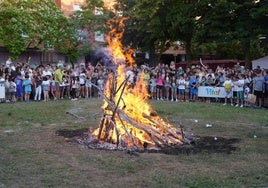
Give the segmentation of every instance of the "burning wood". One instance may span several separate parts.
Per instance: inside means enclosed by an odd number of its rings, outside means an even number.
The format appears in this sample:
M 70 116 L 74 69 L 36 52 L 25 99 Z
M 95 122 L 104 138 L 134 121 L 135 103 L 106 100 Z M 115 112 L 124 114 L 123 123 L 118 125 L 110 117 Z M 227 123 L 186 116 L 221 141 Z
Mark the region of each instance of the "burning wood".
M 90 147 L 95 148 L 117 149 L 121 150 L 142 151 L 148 149 L 155 149 L 160 150 L 167 147 L 176 148 L 184 144 L 187 140 L 184 136 L 182 129 L 179 129 L 168 123 L 158 116 L 153 111 L 150 105 L 146 101 L 149 95 L 145 83 L 141 77 L 133 84 L 132 75 L 129 68 L 133 66 L 134 61 L 132 58 L 132 54 L 125 54 L 125 52 L 134 52 L 131 50 L 123 50 L 121 42 L 122 33 L 113 33 L 124 30 L 120 27 L 124 27 L 123 22 L 126 19 L 115 19 L 110 22 L 111 27 L 117 26 L 120 28 L 111 28 L 111 31 L 107 38 L 110 51 L 109 58 L 102 58 L 110 61 L 108 62 L 100 62 L 107 66 L 108 65 L 112 65 L 108 77 L 104 91 L 99 90 L 100 94 L 104 100 L 103 109 L 103 116 L 97 129 L 89 132 L 88 137 L 81 141 Z
M 100 91 L 100 94 L 104 100 L 103 111 L 103 115 L 97 129 L 89 132 L 88 137 L 83 142 L 91 148 L 104 148 L 112 150 L 118 149 L 123 150 L 139 151 L 148 150 L 160 150 L 167 147 L 172 147 L 176 148 L 188 142 L 184 137 L 183 131 L 167 123 L 153 112 L 150 106 L 146 102 L 146 96 L 140 93 L 135 91 L 141 89 L 140 84 L 144 82 L 142 80 L 131 88 L 127 78 L 120 84 L 118 84 L 118 79 L 114 76 L 119 75 L 111 72 L 106 87 L 107 88 L 104 92 Z M 98 86 L 92 84 L 96 87 Z

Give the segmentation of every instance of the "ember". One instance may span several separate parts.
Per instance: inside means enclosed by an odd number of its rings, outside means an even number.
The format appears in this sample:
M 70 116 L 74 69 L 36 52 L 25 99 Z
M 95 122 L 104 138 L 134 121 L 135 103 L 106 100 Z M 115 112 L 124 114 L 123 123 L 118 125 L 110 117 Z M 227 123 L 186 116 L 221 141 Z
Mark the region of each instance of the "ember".
M 115 66 L 110 71 L 104 92 L 100 91 L 100 94 L 104 100 L 103 109 L 104 113 L 97 129 L 93 131 L 89 131 L 87 138 L 83 140 L 84 143 L 93 148 L 100 148 L 125 150 L 142 151 L 146 149 L 151 150 L 160 150 L 163 148 L 180 146 L 187 142 L 182 130 L 177 128 L 166 122 L 155 113 L 146 101 L 149 96 L 145 83 L 142 77 L 139 77 L 138 81 L 133 84 L 131 76 L 128 72 L 134 64 L 134 60 L 132 57 L 133 51 L 129 49 L 123 49 L 123 45 L 121 44 L 121 40 L 124 30 L 124 22 L 125 18 L 117 18 L 109 21 L 110 31 L 106 39 L 109 45 L 109 50 L 112 63 L 116 65 L 116 71 L 113 70 Z

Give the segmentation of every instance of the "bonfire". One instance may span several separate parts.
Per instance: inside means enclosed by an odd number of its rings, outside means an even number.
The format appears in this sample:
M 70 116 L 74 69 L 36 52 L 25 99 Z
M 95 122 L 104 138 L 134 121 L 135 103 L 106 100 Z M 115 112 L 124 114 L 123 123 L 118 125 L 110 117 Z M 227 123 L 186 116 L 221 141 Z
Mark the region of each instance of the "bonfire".
M 149 95 L 147 87 L 141 75 L 133 85 L 130 81 L 132 74 L 127 74 L 128 70 L 134 66 L 135 62 L 133 58 L 133 50 L 128 49 L 124 49 L 121 40 L 124 30 L 124 18 L 118 18 L 110 21 L 110 33 L 108 34 L 106 39 L 109 45 L 105 53 L 109 53 L 108 58 L 103 58 L 109 61 L 107 62 L 100 62 L 105 64 L 110 71 L 104 90 L 99 92 L 103 99 L 104 103 L 102 107 L 103 111 L 103 114 L 97 129 L 89 131 L 87 137 L 83 142 L 87 144 L 90 148 L 98 148 L 122 150 L 140 151 L 149 150 L 160 150 L 164 148 L 177 148 L 188 142 L 184 135 L 182 128 L 177 128 L 163 120 L 162 118 L 157 115 L 147 101 Z

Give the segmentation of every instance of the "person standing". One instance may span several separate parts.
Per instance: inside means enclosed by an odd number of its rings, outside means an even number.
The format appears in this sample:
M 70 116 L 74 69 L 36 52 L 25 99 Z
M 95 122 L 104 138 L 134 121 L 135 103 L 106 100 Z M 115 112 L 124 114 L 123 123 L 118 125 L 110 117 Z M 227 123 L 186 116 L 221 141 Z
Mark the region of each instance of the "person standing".
M 42 83 L 43 79 L 41 75 L 38 73 L 37 74 L 35 78 L 35 92 L 34 101 L 39 101 L 41 100 L 42 88 Z
M 233 105 L 233 94 L 232 90 L 233 86 L 233 81 L 232 83 L 231 76 L 229 75 L 227 75 L 225 80 L 223 84 L 223 86 L 225 90 L 226 93 L 225 98 L 225 103 L 222 105 L 226 105 L 227 104 L 227 100 L 230 99 L 231 105 L 232 107 Z
M 177 96 L 177 86 L 178 88 L 177 84 L 175 74 L 173 77 L 172 75 L 171 82 L 171 101 L 178 101 Z
M 156 89 L 157 93 L 156 91 L 157 100 L 163 100 L 163 95 L 162 95 L 164 83 L 164 76 L 160 73 L 162 72 L 158 72 L 157 74 L 156 83 Z
M 42 83 L 42 85 L 44 98 L 45 103 L 47 101 L 49 101 L 49 94 L 50 88 L 50 84 L 51 80 L 50 82 L 50 77 L 48 74 L 43 80 Z
M 14 82 L 14 78 L 9 78 L 9 88 L 8 92 L 9 90 L 10 101 L 12 102 L 16 102 L 16 95 L 15 97 L 16 91 L 16 83 Z
M 23 79 L 24 94 L 24 98 L 25 102 L 29 102 L 30 96 L 32 90 L 31 86 L 32 88 L 32 84 L 31 79 L 30 79 L 28 74 L 26 74 L 25 77 L 24 81 Z
M 256 70 L 256 75 L 253 79 L 253 87 L 254 95 L 256 95 L 256 101 L 258 106 L 261 107 L 262 105 L 262 96 L 265 91 L 264 85 L 265 81 L 264 83 L 264 78 L 261 73 L 261 70 Z
M 264 79 L 265 93 L 265 98 L 267 101 L 268 95 L 268 70 L 267 69 L 265 76 L 264 74 Z
M 85 98 L 85 93 L 86 93 L 85 89 L 86 89 L 85 85 L 86 81 L 86 70 L 84 69 L 82 69 L 79 74 L 80 91 L 79 94 L 80 97 Z
M 237 88 L 237 99 L 236 106 L 234 107 L 238 107 L 240 104 L 240 107 L 243 107 L 244 93 L 244 76 L 241 74 L 239 74 L 238 77 L 238 81 L 236 82 Z
M 186 82 L 182 74 L 181 76 L 180 74 L 179 79 L 176 80 L 178 88 L 178 98 L 180 102 L 183 102 L 185 97 Z
M 56 100 L 60 99 L 60 93 L 61 95 L 60 87 L 60 83 L 62 83 L 62 79 L 64 74 L 63 69 L 64 71 L 64 68 L 61 64 L 56 70 L 54 73 L 55 89 L 56 90 L 55 97 Z
M 24 100 L 23 99 L 23 79 L 20 71 L 19 73 L 18 71 L 17 76 L 15 79 L 16 87 L 16 98 L 20 101 Z
M 197 93 L 198 82 L 195 75 L 192 73 L 190 75 L 189 86 L 190 84 L 190 92 L 189 90 L 190 96 L 190 101 L 195 102 Z

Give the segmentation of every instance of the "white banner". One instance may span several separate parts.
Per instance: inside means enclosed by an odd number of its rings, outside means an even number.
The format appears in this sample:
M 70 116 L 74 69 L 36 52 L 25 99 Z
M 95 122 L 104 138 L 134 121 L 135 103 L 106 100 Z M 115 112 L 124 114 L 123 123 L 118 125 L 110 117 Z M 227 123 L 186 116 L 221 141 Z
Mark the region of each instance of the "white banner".
M 0 99 L 4 99 L 5 97 L 5 87 L 4 82 L 0 82 Z
M 202 97 L 219 98 L 225 98 L 226 94 L 224 87 L 219 87 L 203 86 L 199 86 L 198 89 L 198 97 Z

